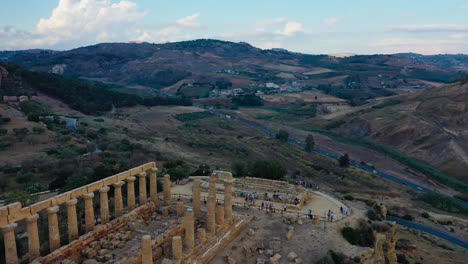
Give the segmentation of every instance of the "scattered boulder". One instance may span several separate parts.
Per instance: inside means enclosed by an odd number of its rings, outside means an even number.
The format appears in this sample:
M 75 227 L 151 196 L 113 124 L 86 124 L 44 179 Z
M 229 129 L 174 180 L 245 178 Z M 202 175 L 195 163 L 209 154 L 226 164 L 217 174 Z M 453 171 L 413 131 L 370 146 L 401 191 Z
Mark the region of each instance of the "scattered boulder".
M 302 219 L 298 218 L 296 222 L 297 224 L 302 225 L 303 223 Z
M 82 264 L 99 264 L 101 263 L 94 259 L 88 259 L 84 261 L 83 260 Z
M 268 249 L 267 251 L 266 249 L 266 255 L 270 257 L 274 255 L 274 251 L 272 249 Z
M 296 253 L 292 251 L 293 252 L 290 252 L 287 256 L 288 261 L 292 262 L 296 260 L 298 257 Z
M 226 263 L 231 264 L 237 264 L 237 261 L 233 258 L 230 256 L 225 256 L 225 259 Z
M 280 254 L 276 253 L 273 257 L 270 257 L 270 263 L 273 264 L 280 264 L 280 261 L 282 257 Z
M 250 228 L 247 233 L 249 236 L 254 236 L 255 234 L 255 230 L 254 230 L 251 228 Z
M 78 264 L 76 262 L 68 259 L 64 259 L 66 260 L 62 260 L 60 264 Z
M 166 258 L 164 258 L 161 262 L 161 264 L 173 264 L 173 261 Z
M 300 258 L 296 258 L 294 262 L 297 264 L 302 264 L 303 262 L 304 261 Z
M 291 240 L 294 235 L 294 230 L 289 230 L 286 235 L 286 238 L 289 240 Z
M 281 239 L 278 237 L 273 237 L 273 239 L 269 242 L 269 246 L 271 250 L 272 249 L 274 253 L 278 253 L 281 252 L 282 247 L 281 243 Z
M 265 264 L 266 263 L 266 259 L 262 258 L 257 258 L 256 263 L 257 264 Z

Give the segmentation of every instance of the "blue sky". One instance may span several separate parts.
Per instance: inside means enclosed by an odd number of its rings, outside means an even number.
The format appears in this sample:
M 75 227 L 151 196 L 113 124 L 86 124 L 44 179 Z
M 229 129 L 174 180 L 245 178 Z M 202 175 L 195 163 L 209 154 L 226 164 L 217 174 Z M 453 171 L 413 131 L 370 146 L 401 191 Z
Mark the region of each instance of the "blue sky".
M 316 54 L 355 53 L 360 54 L 415 52 L 426 54 L 447 53 L 468 53 L 468 0 L 329 0 L 325 1 L 299 0 L 280 1 L 274 0 L 234 0 L 228 1 L 216 0 L 33 0 L 3 1 L 0 11 L 0 50 L 26 49 L 31 48 L 69 49 L 104 42 L 120 42 L 141 41 L 160 43 L 201 38 L 212 38 L 236 41 L 244 41 L 261 48 L 285 48 L 292 51 Z

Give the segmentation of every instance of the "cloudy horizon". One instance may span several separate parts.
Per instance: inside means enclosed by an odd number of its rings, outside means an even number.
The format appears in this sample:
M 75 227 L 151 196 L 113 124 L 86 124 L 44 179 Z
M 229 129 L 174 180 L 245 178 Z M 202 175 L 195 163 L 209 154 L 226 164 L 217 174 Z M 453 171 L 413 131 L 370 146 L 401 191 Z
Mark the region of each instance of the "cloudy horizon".
M 238 42 L 246 42 L 262 49 L 283 48 L 291 51 L 313 54 L 334 54 L 341 53 L 364 54 L 388 54 L 406 52 L 426 54 L 468 54 L 468 0 L 432 1 L 377 1 L 367 0 L 347 1 L 331 0 L 326 3 L 310 3 L 311 1 L 299 0 L 288 3 L 281 1 L 239 1 L 222 3 L 211 0 L 202 1 L 124 0 L 30 0 L 28 4 L 36 8 L 31 9 L 16 1 L 5 3 L 0 11 L 0 50 L 43 49 L 65 50 L 105 42 L 139 42 L 162 43 L 198 39 L 217 39 Z

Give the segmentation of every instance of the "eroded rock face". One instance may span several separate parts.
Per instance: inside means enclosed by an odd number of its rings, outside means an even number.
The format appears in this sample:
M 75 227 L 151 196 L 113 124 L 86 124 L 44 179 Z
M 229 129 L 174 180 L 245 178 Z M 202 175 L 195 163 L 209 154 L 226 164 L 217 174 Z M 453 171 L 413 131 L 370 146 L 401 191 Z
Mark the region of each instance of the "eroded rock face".
M 391 264 L 397 264 L 396 243 L 397 241 L 395 236 L 396 232 L 396 224 L 393 222 L 379 222 L 373 224 L 373 233 L 375 240 L 374 250 L 368 255 L 361 257 L 361 263 L 368 264 L 374 263 Z

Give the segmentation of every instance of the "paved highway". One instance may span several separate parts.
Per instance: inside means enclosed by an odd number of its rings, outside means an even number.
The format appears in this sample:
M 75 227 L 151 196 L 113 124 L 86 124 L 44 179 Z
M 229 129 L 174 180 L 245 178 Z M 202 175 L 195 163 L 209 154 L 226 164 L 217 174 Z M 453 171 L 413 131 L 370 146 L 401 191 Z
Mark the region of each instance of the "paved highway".
M 394 182 L 400 184 L 404 185 L 417 191 L 425 193 L 432 191 L 419 185 L 378 170 L 361 164 L 361 163 L 351 160 L 349 165 L 377 175 Z M 213 114 L 218 115 L 224 118 L 241 123 L 248 126 L 252 128 L 263 132 L 271 137 L 275 137 L 276 132 L 270 130 L 252 122 L 248 120 L 233 116 L 227 115 L 214 109 L 209 109 L 208 111 Z M 339 156 L 321 149 L 319 148 L 314 148 L 314 151 L 322 155 L 332 159 L 338 160 Z M 304 148 L 305 147 L 305 143 L 290 137 L 288 140 L 288 142 L 299 147 Z M 461 205 L 465 208 L 468 208 L 468 202 L 464 202 L 451 197 L 449 197 L 455 200 Z
M 397 224 L 411 228 L 423 231 L 446 240 L 450 242 L 458 245 L 466 249 L 468 248 L 468 242 L 463 241 L 444 232 L 437 230 L 433 229 L 429 227 L 399 218 L 390 216 L 389 217 L 388 215 L 387 220 L 396 222 Z

